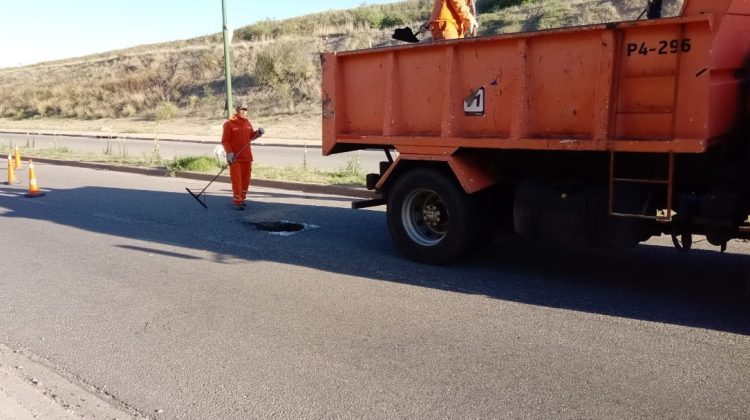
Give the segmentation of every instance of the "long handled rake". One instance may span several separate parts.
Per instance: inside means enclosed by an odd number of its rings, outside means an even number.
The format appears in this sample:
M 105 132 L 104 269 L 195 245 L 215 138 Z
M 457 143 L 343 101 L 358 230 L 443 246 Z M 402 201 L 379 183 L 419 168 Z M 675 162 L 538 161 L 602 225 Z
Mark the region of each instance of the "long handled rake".
M 221 169 L 217 175 L 212 179 L 209 182 L 198 194 L 194 192 L 188 188 L 186 188 L 187 192 L 202 206 L 206 209 L 208 209 L 206 202 L 206 198 L 204 194 L 211 184 L 234 162 L 227 162 Z M 263 128 L 259 128 L 256 132 L 254 136 L 249 140 L 247 144 L 234 154 L 237 156 L 246 148 L 249 146 L 252 141 L 260 137 L 264 134 Z M 200 197 L 203 196 L 203 199 Z

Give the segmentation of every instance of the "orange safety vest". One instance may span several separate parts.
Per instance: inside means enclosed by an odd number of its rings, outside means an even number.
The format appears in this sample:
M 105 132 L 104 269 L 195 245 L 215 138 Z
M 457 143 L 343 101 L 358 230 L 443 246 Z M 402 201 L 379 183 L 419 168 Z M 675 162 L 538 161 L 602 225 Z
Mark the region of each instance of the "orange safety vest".
M 234 157 L 238 161 L 252 161 L 253 158 L 250 146 L 245 147 L 249 142 L 255 132 L 249 119 L 243 118 L 237 114 L 224 123 L 222 138 L 221 142 L 226 153 L 240 153 Z
M 472 15 L 470 6 L 473 0 L 434 0 L 433 12 L 430 18 L 430 22 L 429 26 L 433 39 L 437 40 L 448 39 L 463 38 L 465 34 L 469 29 L 470 21 Z

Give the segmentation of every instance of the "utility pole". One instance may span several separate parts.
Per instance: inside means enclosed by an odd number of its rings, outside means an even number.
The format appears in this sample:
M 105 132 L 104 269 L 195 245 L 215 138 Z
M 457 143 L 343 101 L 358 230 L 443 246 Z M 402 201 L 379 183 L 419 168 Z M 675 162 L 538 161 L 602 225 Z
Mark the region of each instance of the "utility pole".
M 225 81 L 226 79 L 226 102 L 227 118 L 231 118 L 232 114 L 233 103 L 232 98 L 231 71 L 230 36 L 228 32 L 226 13 L 226 0 L 222 0 L 223 35 L 224 47 Z

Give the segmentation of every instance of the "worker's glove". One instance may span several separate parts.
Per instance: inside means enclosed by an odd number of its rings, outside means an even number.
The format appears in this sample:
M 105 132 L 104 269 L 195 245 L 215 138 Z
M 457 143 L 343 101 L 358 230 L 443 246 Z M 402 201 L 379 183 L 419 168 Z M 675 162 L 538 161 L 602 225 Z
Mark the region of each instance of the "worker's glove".
M 234 163 L 235 159 L 235 153 L 229 152 L 231 153 L 227 153 L 227 160 L 228 164 L 230 164 Z
M 471 36 L 477 36 L 478 30 L 478 23 L 476 19 L 473 15 L 470 15 L 468 34 Z
M 255 132 L 253 136 L 248 140 L 251 142 L 259 138 L 265 133 L 264 129 L 261 127 L 259 127 Z

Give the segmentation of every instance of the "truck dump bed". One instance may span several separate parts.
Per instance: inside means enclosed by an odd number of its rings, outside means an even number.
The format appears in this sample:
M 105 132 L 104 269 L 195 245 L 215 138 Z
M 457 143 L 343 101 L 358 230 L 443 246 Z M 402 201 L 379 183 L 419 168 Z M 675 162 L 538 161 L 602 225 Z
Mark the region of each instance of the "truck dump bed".
M 323 154 L 328 154 L 368 147 L 394 147 L 403 153 L 450 154 L 462 148 L 698 153 L 706 151 L 736 126 L 741 101 L 747 101 L 738 76 L 750 68 L 750 0 L 686 0 L 680 17 L 598 25 L 347 52 L 323 54 Z

